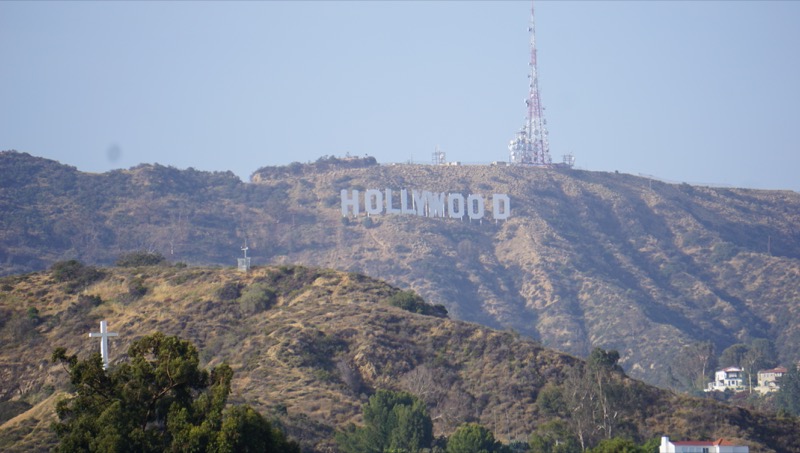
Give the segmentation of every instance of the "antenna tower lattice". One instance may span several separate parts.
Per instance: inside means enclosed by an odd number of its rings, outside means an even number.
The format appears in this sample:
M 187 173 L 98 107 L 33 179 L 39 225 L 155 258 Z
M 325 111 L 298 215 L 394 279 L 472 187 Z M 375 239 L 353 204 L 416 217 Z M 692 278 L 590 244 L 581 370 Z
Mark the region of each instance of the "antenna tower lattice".
M 435 150 L 432 154 L 432 161 L 433 165 L 443 165 L 447 163 L 446 158 L 446 154 L 445 152 L 440 150 L 438 146 L 437 147 L 436 145 Z
M 526 123 L 509 144 L 510 160 L 512 164 L 539 166 L 551 166 L 548 136 L 544 114 L 544 109 L 541 102 L 538 84 L 538 75 L 535 38 L 535 21 L 534 10 L 532 1 L 529 30 L 530 34 L 530 52 L 529 95 L 525 102 L 527 107 L 527 114 Z

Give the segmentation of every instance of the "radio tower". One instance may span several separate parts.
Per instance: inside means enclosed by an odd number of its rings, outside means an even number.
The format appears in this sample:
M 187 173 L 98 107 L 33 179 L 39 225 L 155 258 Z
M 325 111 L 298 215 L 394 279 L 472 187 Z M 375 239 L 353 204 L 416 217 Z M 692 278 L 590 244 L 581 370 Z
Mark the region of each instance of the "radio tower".
M 527 112 L 526 123 L 509 144 L 510 162 L 514 164 L 547 167 L 551 165 L 551 159 L 549 149 L 548 134 L 539 92 L 535 39 L 535 26 L 533 1 L 531 7 L 531 15 L 529 28 L 530 36 L 530 55 L 529 94 L 526 100 Z

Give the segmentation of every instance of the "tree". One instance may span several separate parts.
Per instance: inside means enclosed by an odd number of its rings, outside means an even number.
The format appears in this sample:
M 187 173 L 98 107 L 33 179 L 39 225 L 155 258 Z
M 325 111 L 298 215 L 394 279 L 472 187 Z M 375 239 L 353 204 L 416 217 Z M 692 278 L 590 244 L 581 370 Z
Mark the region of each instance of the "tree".
M 709 374 L 716 365 L 715 345 L 710 341 L 703 341 L 701 342 L 694 342 L 686 345 L 673 361 L 672 367 L 676 376 L 680 380 L 680 384 L 684 389 L 699 390 L 704 389 L 709 379 Z
M 590 353 L 589 357 L 587 359 L 587 363 L 590 368 L 597 370 L 617 371 L 622 373 L 622 369 L 618 364 L 620 357 L 618 351 L 614 350 L 607 351 L 596 346 Z
M 562 388 L 551 383 L 547 383 L 538 393 L 536 403 L 540 411 L 545 414 L 563 416 L 569 415 L 565 405 L 564 397 Z
M 79 451 L 151 452 L 162 451 L 251 451 L 250 446 L 268 445 L 263 451 L 278 451 L 299 452 L 298 445 L 287 441 L 280 432 L 274 431 L 268 421 L 249 407 L 225 409 L 233 373 L 230 367 L 222 363 L 209 372 L 200 368 L 197 350 L 190 342 L 156 333 L 135 341 L 128 350 L 129 361 L 104 370 L 101 356 L 96 353 L 86 360 L 80 360 L 74 355 L 68 356 L 63 348 L 55 349 L 52 360 L 65 364 L 69 373 L 74 395 L 57 403 L 56 411 L 59 419 L 53 426 L 59 439 L 58 452 Z
M 795 416 L 800 416 L 800 369 L 795 364 L 788 367 L 787 373 L 782 376 L 779 383 L 780 387 L 776 395 L 776 404 L 779 410 Z
M 467 423 L 462 425 L 448 438 L 446 453 L 481 453 L 504 452 L 509 450 L 500 443 L 496 441 L 491 431 L 481 425 L 474 423 Z
M 432 422 L 424 404 L 411 394 L 404 392 L 397 392 L 386 390 L 379 390 L 369 400 L 362 410 L 365 426 L 357 428 L 351 425 L 347 431 L 337 434 L 336 439 L 342 451 L 349 453 L 388 452 L 392 451 L 405 452 L 416 452 L 423 448 L 429 448 L 433 440 Z
M 638 445 L 631 440 L 617 437 L 614 438 L 602 440 L 598 445 L 586 451 L 589 453 L 653 453 L 648 451 L 643 447 Z
M 777 364 L 777 355 L 773 343 L 766 339 L 754 339 L 751 343 L 747 351 L 742 358 L 742 366 L 748 376 L 748 380 L 750 391 L 752 392 L 753 377 L 761 370 L 775 367 Z
M 642 453 L 655 453 L 659 452 L 660 448 L 661 440 L 659 437 L 654 437 L 649 440 L 642 445 Z
M 613 350 L 605 351 L 596 347 L 590 354 L 585 364 L 577 364 L 567 371 L 561 391 L 561 401 L 563 401 L 563 409 L 568 415 L 567 420 L 579 442 L 583 451 L 599 437 L 611 439 L 618 424 L 619 406 L 624 397 L 625 391 L 624 387 L 620 382 L 620 377 L 624 375 L 618 363 L 619 353 Z M 553 399 L 549 404 L 561 405 L 557 399 Z
M 588 377 L 584 366 L 577 364 L 567 370 L 566 376 L 563 385 L 563 399 L 568 416 L 567 420 L 573 432 L 580 444 L 580 451 L 585 450 L 590 441 L 596 425 L 596 395 L 592 380 Z
M 578 453 L 582 450 L 578 440 L 575 435 L 571 432 L 569 427 L 565 422 L 556 419 L 539 426 L 535 432 L 529 437 L 529 451 L 536 453 Z
M 748 348 L 746 344 L 737 343 L 725 349 L 720 356 L 719 361 L 720 366 L 725 367 L 741 367 L 743 358 L 747 354 Z
M 222 424 L 214 451 L 218 453 L 275 452 L 301 452 L 296 443 L 287 440 L 281 431 L 273 427 L 264 417 L 249 406 L 233 406 L 224 413 Z
M 597 425 L 604 435 L 606 439 L 610 439 L 617 425 L 618 407 L 622 398 L 623 388 L 615 378 L 616 374 L 623 375 L 623 370 L 618 363 L 620 356 L 616 350 L 606 351 L 600 348 L 594 348 L 587 361 L 587 369 L 586 378 L 591 380 L 593 385 L 598 415 L 597 420 Z

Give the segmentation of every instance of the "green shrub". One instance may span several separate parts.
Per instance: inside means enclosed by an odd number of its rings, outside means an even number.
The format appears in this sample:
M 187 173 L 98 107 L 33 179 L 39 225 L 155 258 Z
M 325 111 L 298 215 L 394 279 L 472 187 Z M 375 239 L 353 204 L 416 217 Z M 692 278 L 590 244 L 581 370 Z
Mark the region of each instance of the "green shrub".
M 120 255 L 116 262 L 116 266 L 121 267 L 131 267 L 150 266 L 162 264 L 166 261 L 165 257 L 159 253 L 155 252 L 139 251 L 135 251 Z
M 384 390 L 378 390 L 369 400 L 362 410 L 363 414 L 364 426 L 357 428 L 351 425 L 347 431 L 338 433 L 335 438 L 340 450 L 346 453 L 361 453 L 367 451 L 418 451 L 424 448 L 429 448 L 433 441 L 433 425 L 424 403 L 409 393 Z
M 227 282 L 221 287 L 216 290 L 216 296 L 218 300 L 223 301 L 230 301 L 238 299 L 241 295 L 241 284 L 238 282 Z
M 389 297 L 388 302 L 391 305 L 413 313 L 416 313 L 431 316 L 445 318 L 448 313 L 446 308 L 442 304 L 433 305 L 426 303 L 423 298 L 412 291 L 400 291 Z
M 82 294 L 78 296 L 78 304 L 82 306 L 90 307 L 94 307 L 98 306 L 103 302 L 100 296 L 94 295 L 90 295 Z
M 499 442 L 495 440 L 493 433 L 486 428 L 476 423 L 465 423 L 458 428 L 448 440 L 447 449 L 447 453 L 481 453 L 504 452 L 510 451 Z
M 35 324 L 37 324 L 41 321 L 39 311 L 36 307 L 29 307 L 27 311 L 27 315 L 30 320 Z
M 59 261 L 53 264 L 50 269 L 53 277 L 57 282 L 65 282 L 77 279 L 85 267 L 84 264 L 76 260 L 68 260 L 66 261 Z
M 93 266 L 87 266 L 76 260 L 70 260 L 66 261 L 60 261 L 53 264 L 50 269 L 53 277 L 57 282 L 62 282 L 67 283 L 65 290 L 68 293 L 72 294 L 88 286 L 92 283 L 103 278 L 104 274 Z
M 239 298 L 239 303 L 242 313 L 246 315 L 250 315 L 262 312 L 272 307 L 277 299 L 275 291 L 264 283 L 255 283 L 244 290 Z
M 142 297 L 146 294 L 148 290 L 144 284 L 143 280 L 139 278 L 135 278 L 129 282 L 128 287 L 128 300 L 132 301 Z

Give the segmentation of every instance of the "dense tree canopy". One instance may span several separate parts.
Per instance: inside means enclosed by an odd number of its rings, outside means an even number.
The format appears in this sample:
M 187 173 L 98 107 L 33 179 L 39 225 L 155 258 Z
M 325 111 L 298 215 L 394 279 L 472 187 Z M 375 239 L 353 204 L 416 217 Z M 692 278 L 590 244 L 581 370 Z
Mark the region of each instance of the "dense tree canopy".
M 730 346 L 723 351 L 719 359 L 719 365 L 722 367 L 741 367 L 744 357 L 747 353 L 748 349 L 747 345 L 741 343 L 737 343 Z
M 693 342 L 684 346 L 679 354 L 674 357 L 668 372 L 672 381 L 672 385 L 682 390 L 698 392 L 702 392 L 709 380 L 709 376 L 713 376 L 714 370 L 717 364 L 716 350 L 713 341 L 706 340 Z
M 580 453 L 581 447 L 578 438 L 572 432 L 568 424 L 563 421 L 556 419 L 538 426 L 535 432 L 531 434 L 529 441 L 530 451 L 538 453 Z
M 776 395 L 776 402 L 779 410 L 796 416 L 800 416 L 800 369 L 793 365 L 788 367 L 787 372 L 780 380 L 780 388 Z
M 591 368 L 597 370 L 601 370 L 622 372 L 622 369 L 618 362 L 620 358 L 618 351 L 614 350 L 610 350 L 606 351 L 596 346 L 591 352 L 587 360 L 587 365 Z
M 357 428 L 352 427 L 347 431 L 337 435 L 337 442 L 343 452 L 350 453 L 413 452 L 430 447 L 433 440 L 433 425 L 424 403 L 409 393 L 380 390 L 370 397 L 369 401 L 363 408 L 363 415 L 365 426 Z
M 477 453 L 510 452 L 510 450 L 495 439 L 491 431 L 480 425 L 473 423 L 466 423 L 459 427 L 448 440 L 447 445 L 447 453 Z
M 223 363 L 209 372 L 200 368 L 197 350 L 190 342 L 156 333 L 135 341 L 128 350 L 129 360 L 104 371 L 100 354 L 93 354 L 88 360 L 80 360 L 74 355 L 68 356 L 62 347 L 53 352 L 53 360 L 66 364 L 75 395 L 58 403 L 56 409 L 59 421 L 53 425 L 60 441 L 58 450 L 64 452 L 86 451 L 99 452 L 159 452 L 164 451 L 231 452 L 236 451 L 299 452 L 299 446 L 288 441 L 259 414 L 249 407 L 226 407 L 233 371 Z
M 609 439 L 604 439 L 595 447 L 587 450 L 588 453 L 653 453 L 659 451 L 659 439 L 653 439 L 641 446 L 631 440 L 623 438 L 616 437 Z
M 555 431 L 544 431 L 531 438 L 531 445 L 538 445 L 538 449 L 546 452 L 583 450 L 603 438 L 610 439 L 614 436 L 621 421 L 620 410 L 628 396 L 629 390 L 622 384 L 621 379 L 624 374 L 618 362 L 620 357 L 618 351 L 593 348 L 585 364 L 578 364 L 568 369 L 563 383 L 559 386 L 547 385 L 542 389 L 537 398 L 537 405 L 544 413 L 562 417 L 568 426 L 572 436 L 569 443 L 564 443 L 560 438 L 564 437 L 561 427 Z M 572 446 L 571 439 L 577 440 L 577 445 Z

